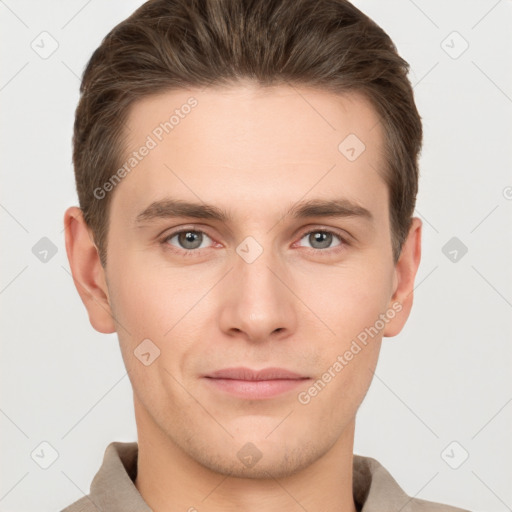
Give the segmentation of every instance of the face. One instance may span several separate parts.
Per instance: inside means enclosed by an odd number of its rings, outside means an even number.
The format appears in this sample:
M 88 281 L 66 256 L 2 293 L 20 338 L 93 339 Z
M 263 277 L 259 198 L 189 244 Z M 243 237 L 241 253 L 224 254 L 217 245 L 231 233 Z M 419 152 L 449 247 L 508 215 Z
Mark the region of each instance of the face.
M 152 426 L 202 466 L 232 476 L 283 476 L 312 464 L 336 445 L 352 422 L 370 384 L 383 337 L 397 334 L 407 317 L 410 299 L 400 301 L 410 287 L 411 264 L 404 274 L 393 264 L 387 189 L 383 179 L 383 134 L 376 113 L 362 96 L 353 93 L 341 96 L 316 90 L 281 86 L 270 89 L 242 85 L 225 89 L 181 90 L 146 98 L 133 105 L 128 121 L 127 158 L 138 150 L 137 162 L 112 190 L 105 287 L 105 307 L 89 306 L 91 322 L 102 333 L 117 330 L 124 361 L 133 387 L 138 425 Z M 261 374 L 262 381 L 243 381 L 248 375 L 215 373 L 241 367 L 256 371 L 274 367 L 295 375 Z M 253 467 L 243 461 L 246 455 L 261 457 Z M 178 108 L 173 127 L 162 125 Z M 417 267 L 419 254 L 409 258 Z

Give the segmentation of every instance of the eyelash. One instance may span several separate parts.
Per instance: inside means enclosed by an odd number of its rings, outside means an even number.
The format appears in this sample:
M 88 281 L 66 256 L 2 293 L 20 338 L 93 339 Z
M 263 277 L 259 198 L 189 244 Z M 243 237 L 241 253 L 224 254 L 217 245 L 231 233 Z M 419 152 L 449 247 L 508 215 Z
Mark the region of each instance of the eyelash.
M 165 249 L 177 254 L 184 256 L 195 256 L 200 255 L 205 248 L 201 249 L 178 249 L 168 243 L 169 240 L 182 233 L 186 232 L 201 233 L 212 239 L 205 231 L 197 229 L 187 228 L 178 230 L 166 235 L 163 239 L 160 240 L 160 243 L 165 246 Z M 330 234 L 336 237 L 340 240 L 341 244 L 332 248 L 321 249 L 317 249 L 309 247 L 303 247 L 302 250 L 312 251 L 316 253 L 320 253 L 322 252 L 330 254 L 338 252 L 345 249 L 345 247 L 350 245 L 346 238 L 342 236 L 337 232 L 329 229 L 312 229 L 312 230 L 305 232 L 300 236 L 299 240 L 303 239 L 304 237 L 313 233 L 321 233 Z

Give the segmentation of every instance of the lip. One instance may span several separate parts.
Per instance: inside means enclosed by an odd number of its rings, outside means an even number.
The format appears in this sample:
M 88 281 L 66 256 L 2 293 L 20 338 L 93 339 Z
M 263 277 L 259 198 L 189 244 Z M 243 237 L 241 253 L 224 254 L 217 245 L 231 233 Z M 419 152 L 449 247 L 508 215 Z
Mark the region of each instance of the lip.
M 306 378 L 300 374 L 281 368 L 273 367 L 260 370 L 254 370 L 244 367 L 238 367 L 234 368 L 230 368 L 218 370 L 210 373 L 206 377 L 218 379 L 230 379 L 250 381 L 274 380 L 279 379 L 293 380 Z
M 260 370 L 254 370 L 244 367 L 238 367 L 236 368 L 230 368 L 214 371 L 204 377 L 205 381 L 217 390 L 242 398 L 249 399 L 261 399 L 270 398 L 292 390 L 310 378 L 282 368 L 268 368 Z

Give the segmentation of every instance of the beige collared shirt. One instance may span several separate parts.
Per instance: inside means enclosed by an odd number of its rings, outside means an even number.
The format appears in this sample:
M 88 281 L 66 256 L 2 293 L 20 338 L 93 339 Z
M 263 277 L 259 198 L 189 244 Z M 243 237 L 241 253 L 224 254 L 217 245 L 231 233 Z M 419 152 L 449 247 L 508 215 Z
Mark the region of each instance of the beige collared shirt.
M 83 497 L 60 512 L 152 512 L 134 485 L 137 469 L 138 443 L 112 442 L 106 448 L 102 465 L 92 481 L 89 495 Z M 354 454 L 353 475 L 353 495 L 358 512 L 470 512 L 464 509 L 409 497 L 401 488 L 386 469 L 375 459 Z

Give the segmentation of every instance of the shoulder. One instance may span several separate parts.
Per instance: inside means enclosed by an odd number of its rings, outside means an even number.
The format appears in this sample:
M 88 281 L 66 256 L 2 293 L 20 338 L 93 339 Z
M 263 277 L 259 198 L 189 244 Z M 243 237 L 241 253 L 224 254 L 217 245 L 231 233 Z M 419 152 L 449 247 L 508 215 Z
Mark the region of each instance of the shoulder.
M 354 454 L 353 492 L 356 503 L 360 504 L 360 512 L 378 512 L 384 504 L 385 509 L 390 511 L 411 512 L 470 512 L 468 510 L 445 504 L 425 500 L 409 496 L 399 485 L 393 477 L 379 461 L 373 458 Z
M 84 496 L 60 511 L 61 512 L 100 512 L 99 508 L 95 506 L 93 502 L 89 496 Z
M 470 512 L 469 510 L 460 508 L 453 506 L 436 502 L 429 501 L 415 498 L 411 498 L 409 506 L 404 507 L 403 512 L 466 512 Z

